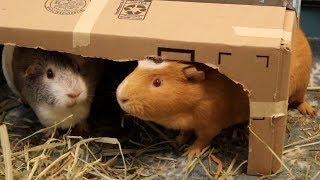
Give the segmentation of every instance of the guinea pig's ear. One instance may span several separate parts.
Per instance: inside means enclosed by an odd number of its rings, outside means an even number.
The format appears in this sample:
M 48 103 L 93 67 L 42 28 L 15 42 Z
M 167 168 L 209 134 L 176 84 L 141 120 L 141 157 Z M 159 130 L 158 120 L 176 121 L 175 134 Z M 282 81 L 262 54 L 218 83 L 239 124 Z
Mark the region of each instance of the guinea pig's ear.
M 30 64 L 26 70 L 25 69 L 25 74 L 26 76 L 30 75 L 35 74 L 41 69 L 41 66 L 38 64 L 31 64 L 31 66 Z
M 205 80 L 205 72 L 197 70 L 195 66 L 189 65 L 191 66 L 184 67 L 182 70 L 182 71 L 184 75 L 189 81 L 194 82 L 200 82 L 204 80 Z

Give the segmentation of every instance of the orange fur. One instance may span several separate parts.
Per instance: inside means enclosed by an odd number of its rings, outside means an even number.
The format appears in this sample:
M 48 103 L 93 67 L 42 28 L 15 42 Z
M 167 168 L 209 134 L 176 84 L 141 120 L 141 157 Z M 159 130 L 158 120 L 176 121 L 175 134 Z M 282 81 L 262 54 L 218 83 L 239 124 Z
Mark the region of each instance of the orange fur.
M 118 101 L 123 110 L 132 115 L 144 120 L 149 120 L 169 128 L 181 130 L 181 134 L 177 137 L 178 145 L 184 143 L 190 136 L 191 132 L 195 133 L 197 138 L 193 145 L 187 149 L 186 155 L 192 156 L 199 155 L 202 150 L 209 145 L 212 139 L 221 132 L 222 128 L 223 129 L 239 123 L 249 121 L 249 99 L 247 94 L 243 89 L 241 85 L 235 83 L 224 75 L 213 69 L 205 65 L 199 64 L 194 64 L 200 72 L 205 72 L 205 79 L 201 81 L 190 81 L 183 72 L 184 68 L 191 65 L 172 61 L 166 61 L 169 65 L 161 69 L 142 69 L 138 67 L 119 85 L 117 95 Z M 159 87 L 154 87 L 152 82 L 156 79 L 160 79 L 163 84 Z M 128 99 L 123 103 L 120 99 Z
M 309 115 L 316 116 L 316 111 L 307 103 L 306 98 L 307 87 L 309 82 L 311 70 L 312 57 L 312 53 L 311 48 L 307 39 L 302 29 L 298 26 L 294 31 L 294 35 L 292 51 L 292 55 L 290 75 L 289 98 L 289 106 L 296 106 L 300 113 L 304 115 Z

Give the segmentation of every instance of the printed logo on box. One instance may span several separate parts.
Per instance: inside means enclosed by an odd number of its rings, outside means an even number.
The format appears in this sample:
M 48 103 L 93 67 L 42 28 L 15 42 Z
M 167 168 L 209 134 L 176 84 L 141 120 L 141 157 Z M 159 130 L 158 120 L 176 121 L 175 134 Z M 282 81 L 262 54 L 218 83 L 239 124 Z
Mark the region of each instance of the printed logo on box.
M 139 20 L 144 20 L 147 14 L 149 8 L 151 4 L 152 0 L 127 0 L 124 5 L 123 8 L 118 17 L 120 19 Z
M 66 15 L 72 15 L 80 13 L 82 13 L 90 2 L 90 0 L 47 0 L 45 3 L 45 8 L 50 12 L 55 14 Z

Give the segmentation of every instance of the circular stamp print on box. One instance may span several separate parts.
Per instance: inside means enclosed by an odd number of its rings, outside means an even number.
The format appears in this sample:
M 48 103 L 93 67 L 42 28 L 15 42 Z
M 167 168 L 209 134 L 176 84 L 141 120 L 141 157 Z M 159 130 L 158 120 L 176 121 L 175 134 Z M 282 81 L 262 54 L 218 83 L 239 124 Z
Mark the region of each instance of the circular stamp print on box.
M 66 15 L 72 15 L 77 14 L 83 12 L 88 4 L 89 4 L 90 0 L 47 0 L 45 4 L 45 8 L 50 12 L 55 14 Z

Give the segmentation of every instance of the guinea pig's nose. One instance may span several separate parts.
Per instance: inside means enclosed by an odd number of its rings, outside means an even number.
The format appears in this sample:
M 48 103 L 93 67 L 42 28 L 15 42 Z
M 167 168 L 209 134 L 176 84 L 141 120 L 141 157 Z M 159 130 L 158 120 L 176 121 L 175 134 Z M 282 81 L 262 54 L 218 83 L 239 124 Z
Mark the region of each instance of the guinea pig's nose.
M 126 98 L 122 98 L 120 99 L 121 103 L 125 103 L 130 99 Z
M 79 95 L 80 97 L 81 92 L 76 92 L 78 93 L 73 93 L 67 94 L 68 97 L 73 98 L 73 99 L 78 97 Z

